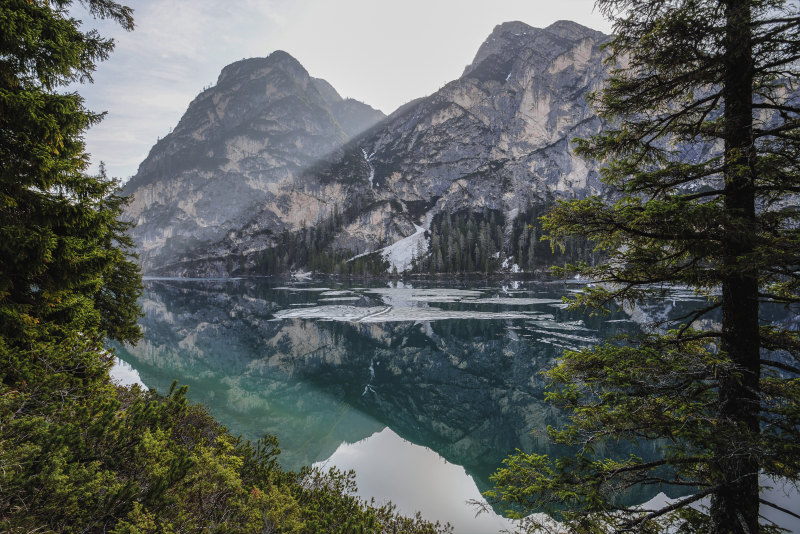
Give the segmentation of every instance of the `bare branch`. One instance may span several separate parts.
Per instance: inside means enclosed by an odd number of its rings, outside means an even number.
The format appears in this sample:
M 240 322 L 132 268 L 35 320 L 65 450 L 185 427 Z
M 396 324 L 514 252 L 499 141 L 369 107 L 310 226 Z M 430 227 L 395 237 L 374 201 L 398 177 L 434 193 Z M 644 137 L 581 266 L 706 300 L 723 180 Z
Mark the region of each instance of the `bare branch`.
M 760 503 L 782 512 L 787 514 L 795 518 L 800 519 L 800 515 L 797 514 L 787 509 L 773 503 L 762 498 L 758 498 Z

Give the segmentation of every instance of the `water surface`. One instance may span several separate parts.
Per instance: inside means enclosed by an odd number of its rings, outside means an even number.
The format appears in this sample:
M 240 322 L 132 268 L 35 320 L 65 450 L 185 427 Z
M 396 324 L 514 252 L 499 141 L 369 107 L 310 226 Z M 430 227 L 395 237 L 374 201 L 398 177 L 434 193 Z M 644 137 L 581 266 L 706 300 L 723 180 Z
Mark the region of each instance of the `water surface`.
M 676 291 L 667 303 L 594 317 L 566 310 L 561 298 L 580 287 L 561 283 L 522 282 L 462 284 L 388 282 L 369 287 L 327 281 L 292 284 L 267 280 L 240 279 L 236 280 L 149 280 L 143 298 L 145 339 L 137 346 L 120 349 L 117 356 L 137 372 L 145 385 L 165 393 L 174 379 L 189 386 L 189 398 L 207 405 L 213 415 L 235 433 L 252 439 L 274 433 L 282 445 L 281 463 L 290 470 L 315 463 L 357 469 L 360 494 L 380 500 L 390 499 L 408 514 L 420 509 L 427 518 L 453 522 L 457 532 L 495 532 L 509 525 L 498 515 L 474 519 L 474 510 L 463 503 L 491 487 L 489 477 L 513 451 L 560 453 L 545 437 L 545 428 L 563 422 L 561 412 L 543 401 L 543 371 L 553 366 L 563 350 L 584 347 L 621 333 L 633 333 L 653 319 L 688 310 L 703 302 L 689 291 Z M 660 491 L 626 496 L 629 502 L 645 502 Z M 655 451 L 635 451 L 645 457 Z

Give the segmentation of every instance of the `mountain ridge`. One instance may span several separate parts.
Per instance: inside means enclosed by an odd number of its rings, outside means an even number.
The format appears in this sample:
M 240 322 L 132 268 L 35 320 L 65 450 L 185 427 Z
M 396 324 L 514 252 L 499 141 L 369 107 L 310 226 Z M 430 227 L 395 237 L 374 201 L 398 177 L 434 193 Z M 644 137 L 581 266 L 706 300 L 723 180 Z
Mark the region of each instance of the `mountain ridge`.
M 162 257 L 168 258 L 205 242 L 223 238 L 226 233 L 241 226 L 249 216 L 249 211 L 271 201 L 277 191 L 292 184 L 295 175 L 348 140 L 384 117 L 382 113 L 353 99 L 344 99 L 325 81 L 312 78 L 301 64 L 286 52 L 277 51 L 264 58 L 254 58 L 238 61 L 222 69 L 216 85 L 203 91 L 192 101 L 176 127 L 153 147 L 136 174 L 125 186 L 124 192 L 134 197 L 124 216 L 138 224 L 132 233 L 146 271 Z
M 344 258 L 380 251 L 419 232 L 421 226 L 427 231 L 420 253 L 435 256 L 430 231 L 444 216 L 467 211 L 497 212 L 494 225 L 502 226 L 503 238 L 493 245 L 492 253 L 520 264 L 510 239 L 516 219 L 533 205 L 555 197 L 580 196 L 601 191 L 597 165 L 578 158 L 571 149 L 571 139 L 599 133 L 602 123 L 584 101 L 588 92 L 598 88 L 607 74 L 602 46 L 610 37 L 570 21 L 560 21 L 541 29 L 517 21 L 498 25 L 480 47 L 463 75 L 429 96 L 413 100 L 356 135 L 336 138 L 335 127 L 327 132 L 330 150 L 313 154 L 316 160 L 294 170 L 280 187 L 272 187 L 270 199 L 251 209 L 218 239 L 199 239 L 160 263 L 150 262 L 146 269 L 172 275 L 219 275 L 269 272 L 310 267 L 307 257 L 287 249 L 300 244 L 335 258 L 322 267 L 342 269 Z M 332 86 L 309 77 L 305 82 L 333 116 L 332 104 L 345 103 Z M 227 84 L 251 60 L 243 60 L 223 69 L 219 79 Z M 302 239 L 288 238 L 285 233 L 306 232 Z M 278 60 L 291 63 L 284 52 L 276 52 Z M 402 271 L 411 265 L 387 265 Z

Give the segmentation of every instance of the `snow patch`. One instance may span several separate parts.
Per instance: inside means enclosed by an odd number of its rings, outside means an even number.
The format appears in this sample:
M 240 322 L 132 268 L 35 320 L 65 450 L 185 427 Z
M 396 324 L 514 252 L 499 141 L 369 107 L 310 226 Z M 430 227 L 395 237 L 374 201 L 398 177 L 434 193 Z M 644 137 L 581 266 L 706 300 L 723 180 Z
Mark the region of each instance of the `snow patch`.
M 361 257 L 367 256 L 371 254 L 380 254 L 383 259 L 389 261 L 388 273 L 393 273 L 396 268 L 398 274 L 408 271 L 412 266 L 412 261 L 429 252 L 429 242 L 424 233 L 430 228 L 435 210 L 430 210 L 425 216 L 422 227 L 414 223 L 415 231 L 413 234 L 402 239 L 388 246 L 374 251 L 370 251 L 354 256 L 346 261 L 349 262 Z M 362 149 L 365 154 L 366 158 L 366 152 Z
M 301 270 L 297 271 L 295 271 L 291 273 L 291 277 L 296 280 L 308 280 L 312 278 L 313 274 L 313 273 Z
M 365 149 L 361 148 L 362 153 L 367 164 L 370 170 L 370 174 L 368 179 L 370 184 L 371 190 L 374 186 L 375 169 L 372 163 L 372 158 L 374 157 L 375 153 L 368 155 Z
M 523 272 L 517 263 L 512 264 L 510 263 L 512 259 L 511 257 L 507 257 L 502 261 L 501 267 L 503 270 L 507 270 L 513 273 L 518 273 Z
M 394 243 L 380 250 L 382 257 L 390 263 L 387 272 L 392 273 L 395 269 L 399 274 L 408 270 L 412 267 L 412 261 L 421 253 L 427 253 L 429 244 L 425 234 L 425 228 L 415 224 L 415 233 Z

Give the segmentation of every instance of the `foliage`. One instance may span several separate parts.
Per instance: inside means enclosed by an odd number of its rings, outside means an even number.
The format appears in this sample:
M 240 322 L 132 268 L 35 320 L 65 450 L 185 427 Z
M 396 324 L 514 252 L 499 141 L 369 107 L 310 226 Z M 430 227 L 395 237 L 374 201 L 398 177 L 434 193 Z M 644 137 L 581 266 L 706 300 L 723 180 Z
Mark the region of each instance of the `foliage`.
M 503 232 L 504 216 L 497 210 L 484 209 L 482 212 L 462 211 L 455 213 L 443 213 L 436 216 L 432 222 L 430 232 L 431 236 L 430 253 L 421 250 L 416 257 L 415 270 L 421 272 L 439 273 L 494 272 L 499 270 L 501 263 L 500 252 L 503 248 Z
M 502 270 L 504 259 L 509 258 L 524 271 L 533 272 L 567 261 L 591 260 L 593 256 L 587 240 L 579 237 L 568 239 L 564 251 L 555 251 L 540 241 L 541 223 L 536 215 L 544 213 L 556 203 L 551 198 L 528 206 L 511 221 L 510 235 L 505 234 L 507 222 L 502 211 L 485 208 L 481 211 L 463 210 L 455 213 L 443 212 L 434 216 L 430 228 L 430 250 L 420 250 L 415 254 L 413 272 L 434 274 L 447 273 L 493 273 Z
M 66 19 L 62 11 L 70 2 L 55 2 L 55 8 L 44 2 L 16 1 L 4 2 L 0 10 L 0 140 L 0 242 L 0 334 L 11 344 L 28 339 L 32 330 L 47 324 L 65 331 L 79 330 L 90 336 L 107 336 L 122 340 L 135 340 L 138 336 L 136 299 L 140 290 L 137 268 L 129 258 L 130 241 L 123 235 L 127 227 L 116 220 L 125 201 L 115 194 L 116 184 L 104 176 L 86 175 L 87 158 L 81 133 L 101 117 L 86 110 L 79 94 L 55 92 L 56 87 L 74 81 L 90 78 L 95 62 L 106 58 L 113 44 L 94 33 L 80 33 L 74 20 Z M 86 3 L 94 14 L 115 19 L 128 29 L 132 27 L 129 9 L 104 0 Z M 51 328 L 46 335 L 56 335 Z
M 551 382 L 549 398 L 567 409 L 572 423 L 550 434 L 557 441 L 578 446 L 574 457 L 557 459 L 517 453 L 495 476 L 494 496 L 529 510 L 543 508 L 561 516 L 576 533 L 607 530 L 657 532 L 672 524 L 682 532 L 749 533 L 769 531 L 771 527 L 759 524 L 759 506 L 776 506 L 759 498 L 759 477 L 800 479 L 800 339 L 796 332 L 769 324 L 761 315 L 762 303 L 796 305 L 798 298 L 800 245 L 798 168 L 800 141 L 797 82 L 800 18 L 796 4 L 779 0 L 694 0 L 631 2 L 624 0 L 598 0 L 597 5 L 616 25 L 608 59 L 618 66 L 595 101 L 609 128 L 592 139 L 577 141 L 580 154 L 604 162 L 603 179 L 614 192 L 612 203 L 598 197 L 562 203 L 545 219 L 545 232 L 555 247 L 574 234 L 588 237 L 609 260 L 596 267 L 582 263 L 565 268 L 598 281 L 571 302 L 575 306 L 631 305 L 666 294 L 671 285 L 689 286 L 709 301 L 695 313 L 656 328 L 638 340 L 621 339 L 595 348 L 566 352 L 558 366 L 547 374 Z M 620 505 L 617 494 L 635 485 L 684 486 L 692 495 L 650 511 Z M 603 459 L 598 445 L 620 441 L 639 443 L 651 440 L 665 441 L 661 459 L 645 462 L 638 458 Z
M 448 532 L 448 527 L 398 515 L 389 504 L 378 508 L 354 496 L 353 474 L 307 470 L 301 473 L 282 472 L 275 459 L 280 451 L 274 438 L 267 437 L 255 444 L 233 437 L 200 407 L 186 402 L 186 387 L 173 387 L 166 397 L 134 389 L 116 388 L 106 381 L 102 396 L 89 394 L 81 403 L 74 400 L 58 405 L 4 387 L 0 394 L 0 459 L 4 468 L 0 472 L 0 530 L 7 532 L 156 532 L 199 531 L 228 532 L 394 532 L 421 533 Z M 31 413 L 30 405 L 46 406 L 44 413 Z
M 544 270 L 553 266 L 584 261 L 593 265 L 597 263 L 600 258 L 589 241 L 581 236 L 573 236 L 565 237 L 563 241 L 563 250 L 555 250 L 540 238 L 543 234 L 541 215 L 548 213 L 555 204 L 555 200 L 549 198 L 543 201 L 529 205 L 515 218 L 513 223 L 509 250 L 515 261 L 523 270 L 531 272 L 539 270 Z
M 592 251 L 588 239 L 577 237 L 566 238 L 564 251 L 555 251 L 545 243 L 541 243 L 542 227 L 537 215 L 546 212 L 556 201 L 548 199 L 529 206 L 512 221 L 510 234 L 506 235 L 506 219 L 501 210 L 462 210 L 454 213 L 444 212 L 434 215 L 428 234 L 430 246 L 413 251 L 411 272 L 426 274 L 461 273 L 494 273 L 500 271 L 506 258 L 510 258 L 525 271 L 532 272 L 569 261 L 597 261 L 598 255 Z M 261 236 L 270 246 L 257 252 L 240 252 L 235 244 L 229 243 L 233 252 L 224 258 L 224 271 L 233 274 L 281 274 L 297 270 L 305 270 L 351 276 L 381 276 L 387 273 L 389 265 L 380 252 L 364 253 L 337 247 L 336 238 L 348 224 L 359 222 L 365 211 L 375 207 L 356 194 L 342 212 L 335 205 L 332 215 L 310 226 L 303 225 L 296 231 L 285 230 L 277 234 L 265 230 Z M 181 266 L 190 270 L 202 265 L 214 254 L 210 250 L 194 253 L 199 263 L 194 265 L 191 260 L 181 262 Z M 420 207 L 419 202 L 416 206 L 411 202 L 406 202 L 409 213 Z M 391 209 L 397 212 L 403 211 L 403 207 L 389 203 Z
M 370 255 L 362 255 L 353 260 L 357 254 L 349 250 L 335 250 L 332 245 L 337 232 L 358 216 L 351 205 L 343 214 L 336 207 L 332 216 L 311 227 L 302 226 L 300 230 L 293 232 L 285 230 L 272 238 L 273 244 L 270 248 L 256 253 L 253 260 L 254 266 L 251 270 L 245 265 L 239 270 L 229 267 L 227 272 L 236 273 L 279 274 L 301 269 L 338 274 L 357 275 L 373 275 L 386 273 L 388 265 L 378 254 Z

